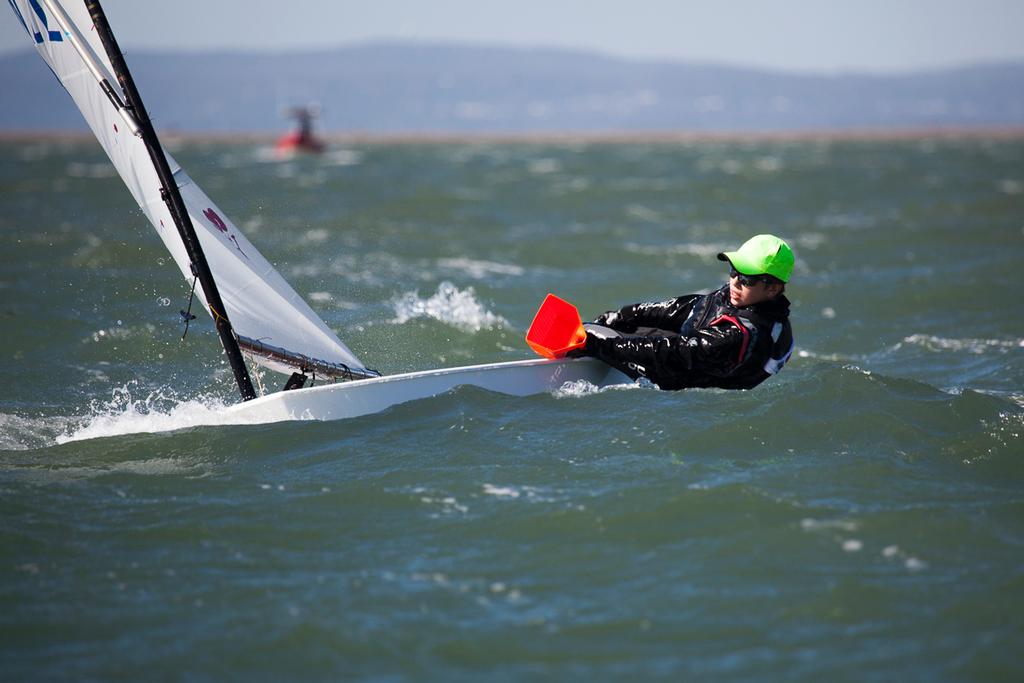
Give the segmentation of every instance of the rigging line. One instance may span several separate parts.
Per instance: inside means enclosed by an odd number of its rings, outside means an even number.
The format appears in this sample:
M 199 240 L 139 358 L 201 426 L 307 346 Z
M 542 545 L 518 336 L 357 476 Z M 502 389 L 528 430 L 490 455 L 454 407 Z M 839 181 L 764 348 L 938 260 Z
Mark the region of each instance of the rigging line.
M 227 319 L 217 311 L 215 307 L 210 303 L 209 307 L 211 314 L 215 321 L 223 321 L 224 323 L 228 323 Z M 234 332 L 233 328 L 231 332 Z
M 187 310 L 181 310 L 180 312 L 185 324 L 185 329 L 180 341 L 184 342 L 186 336 L 189 328 L 190 321 L 196 319 L 195 315 L 191 314 L 191 307 L 193 302 L 197 277 L 194 277 L 188 303 Z

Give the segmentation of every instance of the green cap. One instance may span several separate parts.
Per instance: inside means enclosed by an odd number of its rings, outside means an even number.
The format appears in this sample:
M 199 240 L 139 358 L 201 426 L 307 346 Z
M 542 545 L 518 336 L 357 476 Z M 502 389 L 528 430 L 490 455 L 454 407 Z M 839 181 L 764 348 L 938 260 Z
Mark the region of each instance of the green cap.
M 746 242 L 736 251 L 719 253 L 717 258 L 722 261 L 729 261 L 734 269 L 741 274 L 753 276 L 765 274 L 770 275 L 784 282 L 788 282 L 794 265 L 794 255 L 787 243 L 774 235 L 762 234 L 753 237 Z

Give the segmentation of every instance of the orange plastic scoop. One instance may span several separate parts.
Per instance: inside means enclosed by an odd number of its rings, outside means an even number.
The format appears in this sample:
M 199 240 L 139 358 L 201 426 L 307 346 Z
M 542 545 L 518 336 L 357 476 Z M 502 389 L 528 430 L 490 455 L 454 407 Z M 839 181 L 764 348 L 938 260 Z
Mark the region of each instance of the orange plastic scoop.
M 549 358 L 560 358 L 570 351 L 584 346 L 586 342 L 586 333 L 580 316 L 575 306 L 553 294 L 549 293 L 538 310 L 526 336 L 527 343 L 537 354 Z

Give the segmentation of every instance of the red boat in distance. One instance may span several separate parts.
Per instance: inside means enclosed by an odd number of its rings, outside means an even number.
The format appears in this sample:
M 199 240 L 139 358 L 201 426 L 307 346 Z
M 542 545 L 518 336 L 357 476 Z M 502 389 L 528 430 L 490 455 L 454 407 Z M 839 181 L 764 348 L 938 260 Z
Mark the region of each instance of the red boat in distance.
M 274 148 L 276 153 L 283 156 L 292 155 L 298 153 L 306 153 L 319 154 L 326 150 L 326 144 L 314 135 L 312 129 L 312 120 L 318 115 L 315 107 L 293 107 L 288 111 L 288 116 L 296 121 L 295 129 L 278 139 Z

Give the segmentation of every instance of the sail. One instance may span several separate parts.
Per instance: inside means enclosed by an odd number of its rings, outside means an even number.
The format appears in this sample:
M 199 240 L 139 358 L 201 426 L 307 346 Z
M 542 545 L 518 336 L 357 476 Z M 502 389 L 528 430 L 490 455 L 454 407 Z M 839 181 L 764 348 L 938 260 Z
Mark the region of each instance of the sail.
M 360 369 L 364 366 L 166 151 L 164 152 L 233 326 L 242 343 L 243 350 L 256 362 L 281 372 L 292 373 L 297 365 L 281 360 L 291 355 L 301 359 Z M 103 80 L 117 88 L 114 72 L 91 22 L 84 0 L 60 3 L 56 0 L 8 0 L 45 62 L 72 98 L 128 188 L 162 240 L 190 285 L 193 281 L 190 262 L 168 208 L 161 197 L 161 185 L 143 140 L 133 133 L 132 114 L 118 110 L 117 101 L 102 87 Z M 201 285 L 196 283 L 196 294 L 206 301 Z M 263 344 L 278 353 L 259 353 Z

